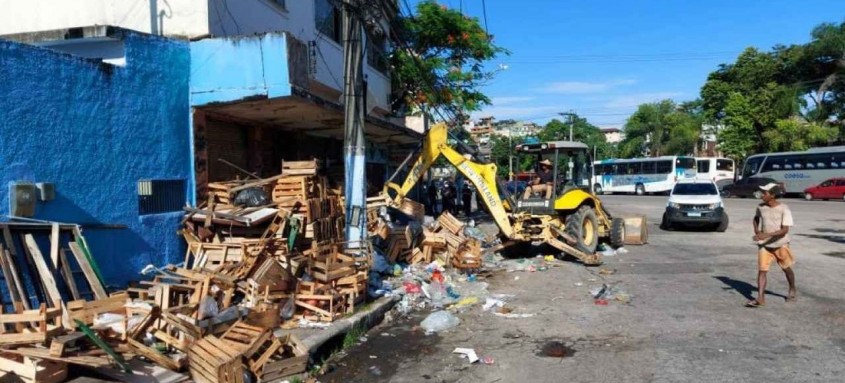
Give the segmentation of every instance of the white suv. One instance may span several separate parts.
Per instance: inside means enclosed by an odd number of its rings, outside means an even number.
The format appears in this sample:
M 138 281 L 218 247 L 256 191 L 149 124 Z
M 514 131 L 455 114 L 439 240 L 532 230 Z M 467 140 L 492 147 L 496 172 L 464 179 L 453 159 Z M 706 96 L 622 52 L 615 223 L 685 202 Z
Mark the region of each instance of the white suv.
M 661 228 L 665 230 L 670 230 L 675 226 L 679 224 L 694 226 L 709 226 L 715 228 L 718 232 L 723 232 L 727 229 L 729 222 L 728 214 L 724 211 L 724 205 L 717 187 L 713 181 L 708 180 L 684 179 L 677 182 L 671 193 L 662 219 Z

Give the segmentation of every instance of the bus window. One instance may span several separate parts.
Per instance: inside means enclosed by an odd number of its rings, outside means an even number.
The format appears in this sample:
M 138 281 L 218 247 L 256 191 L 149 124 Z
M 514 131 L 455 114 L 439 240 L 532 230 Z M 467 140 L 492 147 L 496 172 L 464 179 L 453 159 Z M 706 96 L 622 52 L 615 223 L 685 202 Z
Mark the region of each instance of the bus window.
M 672 173 L 672 161 L 670 160 L 662 160 L 656 162 L 656 170 L 657 174 L 667 174 Z
M 642 162 L 642 174 L 656 174 L 655 171 L 655 162 L 653 161 Z
M 762 173 L 770 172 L 775 171 L 781 171 L 786 169 L 783 157 L 768 157 L 764 165 L 761 170 Z
M 696 167 L 696 162 L 694 158 L 686 157 L 678 157 L 676 161 L 676 166 L 677 168 L 686 169 L 695 169 Z
M 716 164 L 716 170 L 721 171 L 734 172 L 734 163 L 732 160 L 722 159 L 717 159 Z
M 697 163 L 697 172 L 700 173 L 708 173 L 710 172 L 709 167 L 710 169 L 710 162 L 709 158 L 704 160 L 698 160 Z
M 629 163 L 628 166 L 627 170 L 627 174 L 632 175 L 640 174 L 641 170 L 641 163 L 637 162 L 633 162 L 635 163 Z

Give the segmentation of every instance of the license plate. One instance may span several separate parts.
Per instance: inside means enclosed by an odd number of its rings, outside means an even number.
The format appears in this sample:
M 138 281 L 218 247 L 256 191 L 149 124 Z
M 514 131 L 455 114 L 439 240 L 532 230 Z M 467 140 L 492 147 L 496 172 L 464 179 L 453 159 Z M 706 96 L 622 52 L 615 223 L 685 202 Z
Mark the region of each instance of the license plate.
M 686 214 L 690 217 L 701 217 L 701 213 L 695 212 L 690 212 Z

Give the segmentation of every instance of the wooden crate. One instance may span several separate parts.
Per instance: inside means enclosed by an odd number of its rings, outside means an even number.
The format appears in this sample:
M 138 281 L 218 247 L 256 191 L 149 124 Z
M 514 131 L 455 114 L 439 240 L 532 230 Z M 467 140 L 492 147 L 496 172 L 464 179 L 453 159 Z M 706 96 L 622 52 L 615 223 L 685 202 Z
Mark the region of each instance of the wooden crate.
M 0 356 L 0 382 L 50 383 L 64 382 L 67 377 L 67 364 L 53 361 L 33 359 L 25 356 L 21 356 L 5 353 Z
M 298 291 L 295 297 L 295 304 L 299 309 L 299 313 L 295 315 L 295 318 L 303 318 L 314 321 L 319 321 L 330 322 L 340 318 L 346 313 L 346 301 L 344 296 L 333 289 L 329 286 L 321 286 L 316 282 L 300 282 L 298 285 Z
M 282 173 L 288 175 L 316 175 L 319 169 L 319 164 L 317 160 L 309 160 L 305 161 L 282 161 Z
M 308 361 L 308 351 L 298 338 L 291 334 L 289 334 L 282 338 L 270 338 L 259 348 L 258 352 L 247 358 L 247 364 L 250 369 L 257 377 L 259 382 L 266 382 L 277 381 L 285 377 L 304 372 L 306 370 Z
M 38 310 L 20 310 L 16 313 L 4 314 L 0 313 L 0 346 L 21 345 L 37 343 L 45 343 L 50 339 L 63 333 L 64 329 L 62 323 L 62 309 L 59 304 L 56 308 L 47 308 L 43 302 Z
M 188 350 L 189 369 L 192 377 L 196 382 L 203 383 L 243 383 L 243 371 L 242 357 L 241 353 L 236 350 L 225 342 L 212 335 L 209 335 L 194 343 Z
M 232 325 L 220 338 L 222 341 L 226 342 L 234 349 L 246 357 L 248 357 L 256 353 L 259 347 L 272 336 L 272 331 L 264 327 L 250 325 L 240 320 Z
M 326 283 L 355 274 L 357 270 L 357 263 L 355 259 L 347 255 L 337 252 L 335 248 L 330 253 L 312 258 L 310 265 L 310 270 L 309 274 L 317 280 Z
M 310 198 L 319 197 L 320 193 L 316 176 L 287 176 L 278 179 L 273 189 L 272 198 L 274 202 L 279 202 L 283 205 L 287 203 L 293 203 L 292 197 L 301 201 L 305 201 Z

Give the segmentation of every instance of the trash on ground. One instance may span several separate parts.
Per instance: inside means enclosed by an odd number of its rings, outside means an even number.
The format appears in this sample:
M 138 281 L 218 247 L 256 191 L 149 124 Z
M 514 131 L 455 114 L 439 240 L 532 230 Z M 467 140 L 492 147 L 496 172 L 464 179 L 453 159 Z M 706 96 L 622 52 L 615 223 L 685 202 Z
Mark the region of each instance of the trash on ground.
M 512 319 L 521 318 L 529 318 L 535 316 L 535 314 L 531 313 L 503 313 L 495 312 L 494 315 L 501 317 Z
M 549 341 L 544 344 L 541 348 L 539 354 L 541 356 L 551 357 L 562 358 L 568 357 L 574 355 L 575 350 L 558 341 Z
M 421 327 L 427 332 L 438 332 L 450 329 L 460 324 L 460 319 L 447 311 L 435 311 L 427 317 L 421 322 Z
M 461 354 L 462 356 L 463 357 L 468 359 L 469 363 L 474 363 L 480 360 L 476 353 L 474 349 L 468 348 L 454 348 L 456 349 L 452 352 L 457 354 Z

